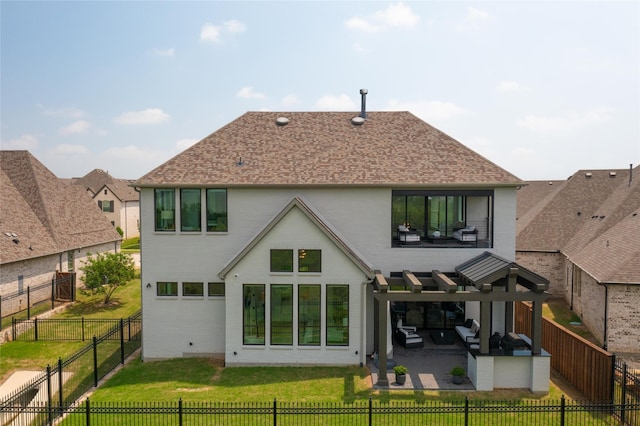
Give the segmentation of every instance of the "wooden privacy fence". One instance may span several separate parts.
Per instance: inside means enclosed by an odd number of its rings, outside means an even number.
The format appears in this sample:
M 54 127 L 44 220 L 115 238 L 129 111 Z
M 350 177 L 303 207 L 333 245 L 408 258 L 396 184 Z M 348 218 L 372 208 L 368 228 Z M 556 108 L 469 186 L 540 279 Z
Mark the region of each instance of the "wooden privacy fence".
M 551 354 L 551 367 L 592 401 L 609 402 L 613 400 L 613 376 L 615 360 L 615 356 L 553 321 L 543 318 L 542 325 L 542 348 Z M 516 302 L 515 307 L 515 332 L 529 335 L 531 331 L 532 308 L 524 302 Z

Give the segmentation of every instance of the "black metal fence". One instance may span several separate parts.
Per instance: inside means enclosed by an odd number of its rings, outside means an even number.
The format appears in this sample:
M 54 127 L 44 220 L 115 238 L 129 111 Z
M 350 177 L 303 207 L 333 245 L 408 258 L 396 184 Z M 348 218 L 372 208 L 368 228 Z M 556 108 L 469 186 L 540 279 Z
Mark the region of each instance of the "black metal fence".
M 640 404 L 640 372 L 630 370 L 627 364 L 617 359 L 614 364 L 613 391 L 613 402 L 622 405 L 629 405 Z M 640 425 L 640 413 L 637 411 L 628 412 L 623 410 L 617 414 L 621 424 Z
M 637 413 L 640 409 L 638 404 L 622 407 L 609 404 L 598 404 L 566 400 L 563 396 L 560 400 L 550 401 L 533 400 L 525 402 L 465 400 L 449 402 L 444 401 L 404 402 L 358 401 L 352 403 L 284 403 L 275 401 L 262 403 L 191 403 L 180 400 L 174 403 L 125 403 L 93 402 L 87 399 L 76 407 L 58 407 L 41 403 L 19 409 L 14 407 L 5 412 L 15 426 L 32 424 L 45 425 L 61 413 L 63 418 L 59 424 L 67 426 L 84 425 L 246 425 L 431 425 L 593 425 L 634 424 L 619 422 L 617 414 L 622 410 Z
M 94 336 L 101 336 L 106 334 L 120 323 L 121 319 L 87 319 L 83 318 L 63 319 L 12 319 L 12 340 L 17 341 L 85 341 L 90 339 Z M 131 333 L 132 320 L 141 316 L 139 312 L 125 320 L 128 328 L 125 332 Z
M 0 329 L 8 326 L 13 316 L 21 314 L 26 315 L 27 320 L 31 318 L 34 308 L 39 311 L 46 311 L 64 303 L 75 300 L 75 292 L 76 274 L 71 272 L 67 273 L 56 272 L 51 280 L 40 284 L 28 287 L 15 292 L 0 295 Z M 38 308 L 42 305 L 42 309 Z
M 0 400 L 0 425 L 11 424 L 21 424 L 12 418 L 17 413 L 29 407 L 38 407 L 47 406 L 47 410 L 32 413 L 33 424 L 45 424 L 64 413 L 63 407 L 68 407 L 74 404 L 84 393 L 97 386 L 99 381 L 112 371 L 141 346 L 141 312 L 126 319 L 120 319 L 117 324 L 101 336 L 92 338 L 92 342 L 81 349 L 66 360 L 59 359 L 56 366 L 47 366 L 46 370 L 36 376 L 22 386 Z M 54 411 L 51 407 L 57 407 Z

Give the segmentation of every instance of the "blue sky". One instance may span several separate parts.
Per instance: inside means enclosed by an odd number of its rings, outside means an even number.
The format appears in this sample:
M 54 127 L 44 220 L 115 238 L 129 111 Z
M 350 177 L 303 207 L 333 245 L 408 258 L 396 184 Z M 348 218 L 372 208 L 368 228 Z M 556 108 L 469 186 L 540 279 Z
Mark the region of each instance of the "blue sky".
M 368 88 L 367 110 L 408 110 L 524 180 L 565 179 L 579 169 L 618 169 L 640 164 L 640 1 L 444 2 L 297 1 L 171 2 L 53 2 L 1 1 L 1 149 L 27 149 L 59 177 L 78 177 L 98 167 L 119 178 L 138 178 L 247 111 L 360 111 L 360 88 Z

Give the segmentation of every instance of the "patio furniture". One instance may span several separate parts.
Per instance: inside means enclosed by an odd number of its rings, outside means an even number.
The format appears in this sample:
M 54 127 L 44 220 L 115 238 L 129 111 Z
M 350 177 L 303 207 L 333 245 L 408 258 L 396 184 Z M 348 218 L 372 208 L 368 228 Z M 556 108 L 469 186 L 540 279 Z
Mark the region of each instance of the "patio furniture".
M 450 330 L 433 330 L 429 332 L 431 338 L 436 345 L 450 345 L 455 344 L 456 337 L 454 332 Z
M 467 345 L 478 344 L 480 340 L 479 335 L 480 324 L 474 319 L 472 320 L 467 320 L 464 325 L 455 326 L 455 330 L 462 339 Z
M 474 225 L 468 225 L 465 227 L 457 230 L 453 232 L 452 237 L 462 242 L 471 242 L 477 244 L 477 237 L 478 231 Z
M 418 230 L 412 229 L 404 225 L 398 225 L 398 240 L 402 243 L 420 243 L 421 238 L 420 237 L 420 233 Z
M 408 349 L 416 348 L 420 348 L 424 346 L 424 343 L 422 337 L 416 333 L 417 329 L 413 326 L 399 326 L 396 331 L 396 339 L 399 344 Z

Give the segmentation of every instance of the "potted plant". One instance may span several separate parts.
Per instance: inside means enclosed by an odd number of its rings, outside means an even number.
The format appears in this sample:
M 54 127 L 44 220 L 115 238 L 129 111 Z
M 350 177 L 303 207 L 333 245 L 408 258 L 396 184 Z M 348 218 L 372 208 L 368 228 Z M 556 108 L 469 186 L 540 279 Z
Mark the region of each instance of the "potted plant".
M 455 366 L 450 372 L 454 384 L 462 384 L 466 375 L 466 370 L 459 366 Z
M 406 367 L 402 365 L 398 365 L 393 368 L 394 370 L 396 382 L 399 385 L 404 385 L 406 381 L 406 375 L 408 371 L 407 367 Z

